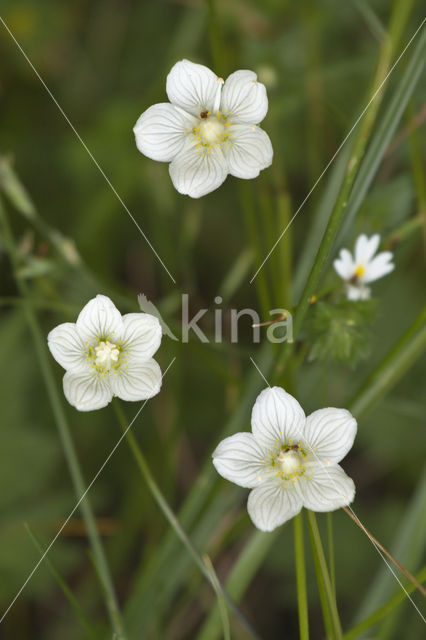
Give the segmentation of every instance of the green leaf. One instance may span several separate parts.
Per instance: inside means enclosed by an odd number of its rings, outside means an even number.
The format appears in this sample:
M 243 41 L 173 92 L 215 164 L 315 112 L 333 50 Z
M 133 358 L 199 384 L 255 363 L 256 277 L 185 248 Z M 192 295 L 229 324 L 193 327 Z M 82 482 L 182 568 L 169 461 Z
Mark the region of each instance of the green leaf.
M 321 301 L 316 303 L 307 323 L 307 335 L 311 345 L 308 357 L 310 361 L 318 360 L 322 362 L 333 361 L 345 363 L 353 367 L 361 360 L 367 358 L 371 351 L 371 335 L 370 326 L 376 312 L 376 304 L 374 300 L 362 301 L 352 301 L 344 299 L 334 304 Z

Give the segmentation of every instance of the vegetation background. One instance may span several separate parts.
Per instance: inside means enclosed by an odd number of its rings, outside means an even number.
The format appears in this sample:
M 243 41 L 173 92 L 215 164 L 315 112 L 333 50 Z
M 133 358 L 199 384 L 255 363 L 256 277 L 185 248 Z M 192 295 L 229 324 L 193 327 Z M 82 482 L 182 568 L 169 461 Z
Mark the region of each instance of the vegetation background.
M 187 345 L 164 338 L 158 355 L 163 371 L 176 356 L 160 394 L 148 403 L 132 428 L 158 483 L 176 512 L 194 488 L 202 498 L 197 509 L 181 518 L 196 547 L 211 558 L 219 580 L 226 583 L 248 621 L 263 639 L 298 638 L 297 603 L 292 522 L 271 534 L 256 534 L 245 509 L 246 493 L 211 473 L 210 457 L 227 424 L 229 432 L 249 429 L 249 410 L 264 385 L 249 356 L 266 372 L 277 352 L 265 342 L 253 344 L 249 319 L 242 320 L 239 344 L 229 342 L 229 309 L 251 307 L 268 321 L 267 309 L 297 304 L 341 181 L 352 137 L 298 215 L 254 285 L 249 280 L 368 102 L 376 66 L 391 16 L 397 15 L 400 28 L 391 57 L 394 61 L 423 20 L 422 2 L 239 0 L 233 2 L 97 0 L 72 2 L 1 0 L 1 15 L 175 278 L 174 285 L 2 24 L 0 28 L 0 196 L 17 242 L 21 272 L 45 336 L 59 322 L 73 321 L 83 305 L 99 292 L 110 296 L 123 313 L 138 309 L 137 294 L 143 293 L 160 308 L 168 325 L 179 335 L 181 292 L 189 293 L 192 311 L 210 308 L 201 327 L 213 337 L 215 296 L 223 297 L 224 343 L 200 343 L 194 335 Z M 358 233 L 379 233 L 395 252 L 396 271 L 373 286 L 376 305 L 362 308 L 354 333 L 347 331 L 348 309 L 336 312 L 343 291 L 329 266 L 323 285 L 334 289 L 325 299 L 331 306 L 325 334 L 314 304 L 282 381 L 308 412 L 324 406 L 347 406 L 364 387 L 358 438 L 343 466 L 358 486 L 354 510 L 371 531 L 414 573 L 421 568 L 425 525 L 424 418 L 425 360 L 420 357 L 424 340 L 390 371 L 391 383 L 377 376 L 377 368 L 404 337 L 417 318 L 416 332 L 423 330 L 425 215 L 424 148 L 425 74 L 415 87 L 342 242 L 351 249 Z M 1 362 L 0 533 L 0 609 L 5 610 L 41 555 L 23 523 L 27 523 L 45 549 L 76 502 L 36 353 L 2 233 L 0 345 Z M 210 66 L 223 76 L 239 68 L 254 69 L 268 88 L 270 110 L 263 124 L 275 148 L 274 165 L 253 182 L 242 183 L 230 176 L 219 190 L 197 201 L 174 192 L 166 166 L 143 157 L 136 149 L 132 128 L 142 110 L 166 99 L 165 78 L 173 63 L 185 57 Z M 123 441 L 89 492 L 130 638 L 175 640 L 221 638 L 221 623 L 215 611 L 215 594 L 178 540 L 142 480 L 130 452 Z M 399 593 L 400 587 L 365 536 L 343 512 L 318 518 L 324 542 L 332 521 L 337 602 L 345 631 Z M 0 626 L 0 638 L 72 640 L 88 633 L 44 561 Z M 75 596 L 91 626 L 93 637 L 111 637 L 99 582 L 89 554 L 84 522 L 76 511 L 48 556 Z M 120 427 L 111 407 L 85 415 L 64 407 L 87 484 L 120 438 Z M 425 633 L 421 617 L 407 600 L 376 625 L 373 637 L 419 640 Z M 312 638 L 324 638 L 321 607 L 306 535 L 309 610 Z M 411 48 L 390 76 L 371 136 L 376 134 L 408 64 Z M 231 613 L 232 638 L 252 637 Z M 130 421 L 139 407 L 128 404 L 124 408 Z M 58 388 L 63 371 L 52 361 Z M 374 398 L 364 400 L 371 387 Z

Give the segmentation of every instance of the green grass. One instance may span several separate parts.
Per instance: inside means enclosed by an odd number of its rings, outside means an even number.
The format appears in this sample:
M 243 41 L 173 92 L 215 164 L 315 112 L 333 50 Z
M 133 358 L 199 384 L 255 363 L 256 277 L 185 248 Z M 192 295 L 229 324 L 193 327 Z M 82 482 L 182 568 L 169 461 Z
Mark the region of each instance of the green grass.
M 56 3 L 51 1 L 5 0 L 0 13 L 172 275 L 172 281 L 2 25 L 0 29 L 0 191 L 2 214 L 0 233 L 0 360 L 2 364 L 0 482 L 0 618 L 121 436 L 113 409 L 81 414 L 67 404 L 61 393 L 62 371 L 46 350 L 46 334 L 60 322 L 74 321 L 81 307 L 98 292 L 110 296 L 123 313 L 138 310 L 137 294 L 143 293 L 158 307 L 175 335 L 181 334 L 181 293 L 189 293 L 192 311 L 210 309 L 200 324 L 211 342 L 201 344 L 194 334 L 187 345 L 164 336 L 158 356 L 163 372 L 175 357 L 159 395 L 148 402 L 132 427 L 128 444 L 122 442 L 1 624 L 0 636 L 43 640 L 111 637 L 115 626 L 116 637 L 174 640 L 320 637 L 325 624 L 329 637 L 421 640 L 424 623 L 365 536 L 343 513 L 309 519 L 315 554 L 311 553 L 300 519 L 266 535 L 255 530 L 246 512 L 247 492 L 218 477 L 210 455 L 223 436 L 249 429 L 251 407 L 265 383 L 250 361 L 251 356 L 268 380 L 280 383 L 298 399 L 307 413 L 324 406 L 346 406 L 358 418 L 358 436 L 343 465 L 358 487 L 353 510 L 389 551 L 421 581 L 425 523 L 424 426 L 425 341 L 424 280 L 425 241 L 424 134 L 424 26 L 403 52 L 424 18 L 420 1 L 369 2 L 248 0 L 233 2 Z M 172 187 L 166 166 L 143 157 L 135 147 L 132 128 L 139 114 L 153 103 L 165 101 L 165 78 L 173 63 L 185 57 L 207 65 L 224 77 L 236 69 L 252 69 L 268 81 L 269 111 L 262 125 L 274 145 L 274 164 L 257 179 L 246 183 L 230 177 L 220 189 L 197 201 L 178 194 Z M 308 359 L 315 344 L 313 294 L 334 307 L 343 293 L 331 265 L 340 247 L 352 248 L 358 233 L 378 234 L 395 255 L 396 271 L 372 286 L 377 308 L 365 321 L 369 357 L 356 363 Z M 249 318 L 241 319 L 239 343 L 230 341 L 228 311 L 253 307 L 266 322 L 271 308 L 292 309 L 295 342 L 270 346 L 263 326 L 260 344 L 253 344 Z M 252 277 L 362 112 L 361 120 L 251 285 Z M 214 344 L 214 309 L 223 308 L 224 341 Z M 118 410 L 121 424 L 130 424 L 140 406 L 127 403 Z M 418 609 L 425 611 L 421 597 L 397 574 Z

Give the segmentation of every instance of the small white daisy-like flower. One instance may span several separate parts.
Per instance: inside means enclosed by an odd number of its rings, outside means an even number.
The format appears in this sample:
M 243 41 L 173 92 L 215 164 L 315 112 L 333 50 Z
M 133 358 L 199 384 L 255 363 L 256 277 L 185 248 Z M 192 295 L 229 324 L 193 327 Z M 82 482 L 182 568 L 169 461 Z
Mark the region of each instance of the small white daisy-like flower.
M 355 485 L 338 463 L 352 447 L 357 428 L 356 420 L 346 409 L 326 408 L 316 411 L 307 417 L 296 399 L 279 387 L 272 387 L 261 392 L 254 405 L 251 418 L 252 432 L 238 433 L 222 441 L 213 453 L 213 462 L 218 472 L 225 478 L 243 487 L 252 489 L 248 498 L 248 512 L 255 526 L 262 531 L 271 531 L 299 513 L 302 507 L 319 512 L 329 512 L 348 505 L 354 500 Z
M 357 238 L 355 246 L 354 258 L 348 249 L 341 249 L 339 256 L 333 263 L 334 268 L 340 277 L 345 281 L 347 298 L 351 300 L 364 300 L 370 298 L 371 291 L 367 284 L 376 280 L 391 272 L 395 266 L 392 262 L 393 256 L 393 252 L 387 251 L 376 254 L 380 241 L 380 236 L 376 234 L 369 238 L 364 233 Z
M 198 198 L 218 188 L 229 174 L 239 178 L 249 179 L 257 177 L 260 171 L 272 164 L 273 151 L 269 137 L 258 125 L 264 118 L 268 109 L 268 101 L 265 86 L 257 81 L 256 73 L 248 70 L 240 70 L 231 74 L 225 82 L 205 66 L 182 60 L 175 64 L 167 77 L 166 90 L 170 102 L 153 105 L 140 116 L 134 128 L 137 147 L 145 155 L 155 160 L 170 163 L 169 170 L 173 184 L 180 193 Z
M 161 387 L 162 377 L 160 367 L 152 357 L 160 345 L 162 332 L 158 319 L 147 313 L 130 313 L 122 316 L 110 299 L 102 295 L 98 295 L 84 306 L 75 323 L 62 323 L 48 334 L 48 346 L 54 358 L 66 371 L 63 380 L 64 393 L 69 403 L 80 411 L 89 411 L 105 407 L 115 396 L 128 401 L 138 401 L 150 398 L 158 393 Z

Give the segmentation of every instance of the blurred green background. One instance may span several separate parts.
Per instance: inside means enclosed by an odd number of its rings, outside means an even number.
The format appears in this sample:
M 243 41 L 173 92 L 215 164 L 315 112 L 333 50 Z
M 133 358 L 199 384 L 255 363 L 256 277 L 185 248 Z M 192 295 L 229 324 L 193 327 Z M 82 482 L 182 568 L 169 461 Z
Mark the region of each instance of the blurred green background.
M 132 128 L 141 112 L 153 103 L 166 101 L 165 78 L 173 63 L 184 57 L 213 67 L 209 6 L 204 2 L 105 0 L 67 2 L 2 0 L 1 15 L 177 281 L 172 282 L 3 26 L 0 24 L 0 147 L 3 189 L 11 166 L 49 229 L 73 241 L 82 261 L 73 265 L 59 258 L 51 239 L 6 197 L 7 210 L 19 248 L 22 264 L 45 334 L 59 322 L 74 320 L 81 307 L 97 293 L 109 294 L 123 313 L 138 309 L 136 295 L 142 292 L 160 308 L 167 323 L 179 333 L 181 291 L 190 294 L 191 310 L 211 309 L 201 327 L 212 336 L 214 297 L 222 294 L 225 320 L 230 307 L 261 309 L 256 286 L 248 283 L 259 263 L 246 233 L 241 198 L 251 199 L 259 229 L 279 190 L 293 214 L 365 106 L 392 3 L 385 1 L 320 1 L 244 0 L 215 2 L 215 23 L 223 41 L 218 57 L 224 76 L 238 68 L 254 69 L 267 87 L 271 106 L 262 126 L 270 135 L 275 151 L 274 165 L 255 181 L 243 185 L 230 176 L 218 191 L 196 201 L 174 192 L 166 166 L 143 157 L 136 149 Z M 0 609 L 5 610 L 40 556 L 24 526 L 26 521 L 45 547 L 76 502 L 7 253 L 2 243 L 0 258 L 1 280 L 0 352 L 2 361 L 0 495 Z M 223 344 L 201 344 L 194 335 L 187 345 L 164 338 L 158 357 L 163 369 L 177 356 L 159 395 L 148 403 L 133 428 L 159 483 L 175 510 L 179 508 L 220 438 L 221 429 L 238 408 L 250 377 L 259 390 L 264 386 L 248 357 L 262 363 L 268 353 L 252 343 L 250 321 L 241 322 L 241 341 L 231 345 L 226 319 Z M 163 572 L 149 574 L 169 526 L 151 498 L 123 442 L 90 492 L 121 603 L 129 621 L 130 637 L 174 640 L 195 638 L 214 603 L 214 594 L 179 545 Z M 401 560 L 414 572 L 421 566 L 425 479 L 423 474 L 425 361 L 420 358 L 382 401 L 360 421 L 356 445 L 343 465 L 358 487 L 354 510 L 386 547 L 398 541 Z M 301 348 L 300 368 L 288 383 L 307 413 L 322 406 L 344 406 L 418 315 L 424 299 L 424 235 L 421 226 L 394 244 L 396 271 L 373 287 L 378 304 L 368 332 L 372 340 L 368 358 L 357 364 L 310 361 Z M 351 248 L 359 232 L 390 237 L 407 221 L 425 214 L 423 177 L 425 84 L 423 74 L 345 242 Z M 241 609 L 263 639 L 298 638 L 292 526 L 280 529 L 241 601 Z M 376 608 L 398 589 L 391 575 L 369 596 L 383 562 L 365 537 L 341 511 L 333 517 L 338 601 L 344 628 L 375 599 Z M 0 638 L 65 640 L 83 637 L 79 622 L 45 564 L 41 565 L 0 627 Z M 218 478 L 205 503 L 221 499 L 211 524 L 201 516 L 189 530 L 201 550 L 210 554 L 220 580 L 224 580 L 253 529 L 244 507 L 247 493 Z M 277 283 L 272 306 L 291 308 L 298 298 L 320 236 L 319 210 L 329 214 L 330 173 L 322 180 L 286 235 L 285 247 L 293 272 L 291 279 L 282 277 L 275 257 L 268 266 L 268 279 Z M 49 555 L 102 637 L 108 628 L 96 575 L 89 557 L 83 521 L 75 514 Z M 86 481 L 93 477 L 121 434 L 111 408 L 83 415 L 66 407 Z M 424 625 L 413 607 L 405 602 L 380 637 L 420 640 Z M 313 639 L 324 637 L 312 563 L 308 560 L 308 585 Z M 398 53 L 422 21 L 422 2 L 411 2 Z M 384 109 L 404 69 L 405 57 L 387 84 Z M 271 246 L 267 232 L 260 237 L 263 257 Z M 239 429 L 249 429 L 249 404 Z M 129 404 L 124 409 L 131 420 L 138 408 Z M 237 623 L 232 637 L 248 637 Z M 52 361 L 59 385 L 63 371 Z M 338 282 L 330 269 L 326 282 Z

